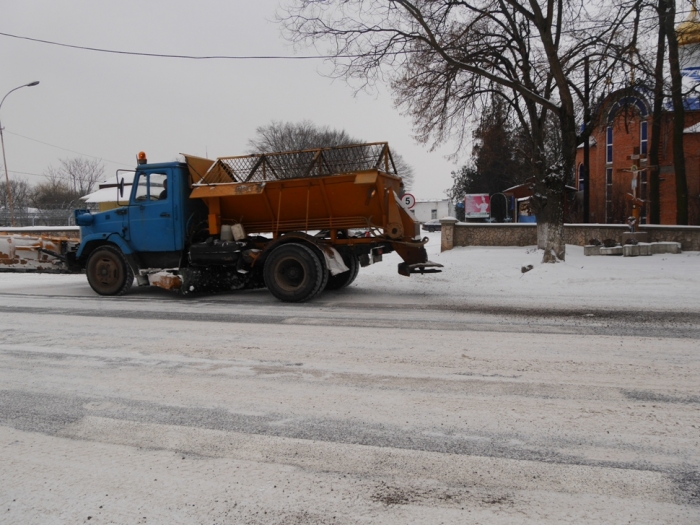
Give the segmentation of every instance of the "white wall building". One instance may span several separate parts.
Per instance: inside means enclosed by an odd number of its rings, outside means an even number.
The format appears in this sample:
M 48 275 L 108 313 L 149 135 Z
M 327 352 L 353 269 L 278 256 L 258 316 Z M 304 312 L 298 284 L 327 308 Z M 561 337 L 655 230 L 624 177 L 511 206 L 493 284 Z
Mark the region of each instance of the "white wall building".
M 444 199 L 440 200 L 417 200 L 415 205 L 411 210 L 417 219 L 422 223 L 434 219 L 440 219 L 444 217 L 455 215 L 454 204 L 448 199 Z

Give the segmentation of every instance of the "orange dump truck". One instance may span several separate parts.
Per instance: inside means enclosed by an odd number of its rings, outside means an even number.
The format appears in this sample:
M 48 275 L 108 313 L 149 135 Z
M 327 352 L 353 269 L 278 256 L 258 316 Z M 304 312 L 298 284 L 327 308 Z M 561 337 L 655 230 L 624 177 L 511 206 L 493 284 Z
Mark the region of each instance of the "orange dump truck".
M 179 290 L 184 293 L 265 287 L 278 299 L 290 302 L 307 301 L 326 289 L 341 289 L 356 279 L 360 267 L 380 261 L 384 254 L 395 251 L 403 260 L 398 269 L 400 274 L 438 272 L 441 265 L 429 262 L 419 231 L 420 224 L 398 199 L 402 186 L 386 142 L 310 150 L 209 159 L 185 155 L 185 162 L 148 164 L 145 154 L 139 154 L 139 165 L 127 175 L 120 169 L 114 184 L 114 208 L 95 213 L 85 210 L 75 210 L 75 221 L 81 230 L 80 242 L 54 254 L 65 269 L 85 272 L 91 288 L 101 295 L 121 295 L 135 283 Z M 53 251 L 42 249 L 43 256 Z

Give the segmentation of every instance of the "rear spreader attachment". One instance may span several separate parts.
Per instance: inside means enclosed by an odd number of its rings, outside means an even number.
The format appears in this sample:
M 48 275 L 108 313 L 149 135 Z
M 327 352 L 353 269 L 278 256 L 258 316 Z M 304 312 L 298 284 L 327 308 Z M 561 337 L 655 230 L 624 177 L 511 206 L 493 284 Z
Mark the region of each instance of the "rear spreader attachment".
M 429 261 L 422 263 L 408 264 L 404 262 L 398 264 L 398 274 L 406 276 L 410 276 L 410 274 L 421 273 L 419 274 L 432 273 L 440 273 L 443 265 L 441 264 Z

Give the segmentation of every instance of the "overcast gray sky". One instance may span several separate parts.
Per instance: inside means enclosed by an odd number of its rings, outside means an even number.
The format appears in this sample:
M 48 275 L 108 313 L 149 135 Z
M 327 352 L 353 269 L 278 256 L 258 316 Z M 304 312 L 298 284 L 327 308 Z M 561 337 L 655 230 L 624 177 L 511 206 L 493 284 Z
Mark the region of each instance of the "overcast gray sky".
M 108 175 L 118 168 L 133 168 L 137 151 L 145 150 L 151 162 L 174 161 L 180 152 L 212 157 L 244 154 L 256 128 L 273 120 L 294 121 L 308 119 L 318 124 L 340 128 L 367 141 L 386 141 L 417 170 L 412 192 L 419 199 L 444 198 L 455 166 L 444 158 L 451 148 L 432 153 L 412 139 L 411 120 L 398 114 L 386 90 L 370 95 L 362 93 L 356 96 L 345 82 L 324 77 L 319 72 L 329 69 L 320 61 L 276 61 L 190 60 L 123 56 L 66 48 L 0 36 L 0 97 L 15 87 L 38 79 L 41 85 L 16 91 L 5 100 L 0 115 L 5 131 L 7 162 L 12 177 L 38 182 L 48 166 L 81 153 L 102 159 Z M 292 55 L 295 51 L 281 38 L 279 28 L 272 20 L 279 0 L 121 0 L 117 1 L 55 0 L 5 0 L 2 4 L 1 32 L 83 46 L 153 53 L 199 55 Z M 314 54 L 312 48 L 297 54 Z

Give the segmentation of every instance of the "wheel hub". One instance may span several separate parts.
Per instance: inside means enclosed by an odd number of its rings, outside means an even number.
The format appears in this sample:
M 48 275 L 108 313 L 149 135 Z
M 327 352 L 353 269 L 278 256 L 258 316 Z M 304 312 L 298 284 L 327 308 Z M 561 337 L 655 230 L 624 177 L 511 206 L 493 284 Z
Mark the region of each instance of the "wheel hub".
M 304 269 L 302 267 L 296 260 L 290 259 L 291 260 L 281 261 L 279 268 L 280 282 L 285 288 L 292 289 L 299 287 L 303 282 L 305 275 Z
M 113 281 L 117 276 L 117 268 L 113 261 L 107 260 L 101 260 L 98 265 L 96 273 L 98 277 L 102 282 L 106 282 Z

